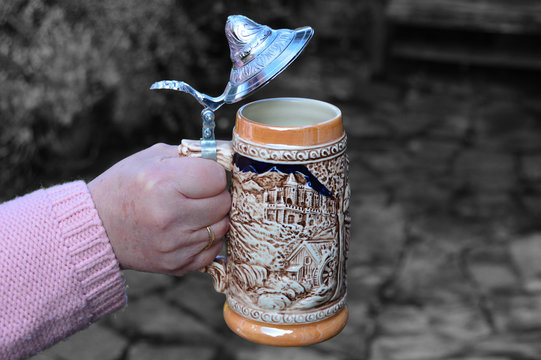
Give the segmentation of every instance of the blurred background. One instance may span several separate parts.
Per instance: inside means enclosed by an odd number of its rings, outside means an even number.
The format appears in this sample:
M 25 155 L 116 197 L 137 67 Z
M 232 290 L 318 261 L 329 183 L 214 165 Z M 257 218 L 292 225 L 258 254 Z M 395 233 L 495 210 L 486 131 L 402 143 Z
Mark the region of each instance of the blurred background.
M 0 155 L 3 159 L 0 180 L 0 198 L 6 199 L 40 185 L 37 180 L 44 185 L 75 176 L 93 176 L 116 158 L 158 142 L 179 143 L 181 138 L 199 138 L 201 130 L 200 119 L 201 106 L 190 97 L 170 92 L 149 92 L 149 85 L 165 78 L 185 81 L 204 93 L 214 96 L 221 94 L 229 78 L 231 64 L 224 28 L 227 16 L 238 13 L 246 15 L 274 28 L 316 26 L 317 36 L 290 74 L 289 85 L 296 85 L 283 96 L 297 95 L 323 97 L 330 94 L 326 87 L 340 87 L 339 84 L 322 84 L 320 77 L 339 71 L 343 79 L 363 76 L 369 25 L 367 16 L 368 6 L 360 2 L 334 4 L 281 1 L 272 4 L 253 1 L 160 1 L 149 3 L 126 0 L 111 2 L 38 1 L 8 1 L 0 5 L 1 122 Z M 222 136 L 229 137 L 232 127 L 232 116 L 238 106 L 228 106 L 217 114 L 217 123 Z M 352 80 L 341 93 L 348 93 L 357 81 Z M 310 95 L 304 90 L 316 85 Z
M 541 5 L 535 0 L 466 0 L 222 1 L 79 1 L 12 0 L 0 2 L 0 200 L 7 200 L 41 187 L 76 179 L 90 180 L 120 159 L 157 142 L 176 144 L 183 138 L 200 138 L 200 105 L 190 96 L 175 92 L 152 92 L 147 89 L 153 82 L 166 79 L 184 80 L 200 91 L 217 97 L 227 84 L 231 65 L 224 27 L 228 15 L 242 14 L 273 28 L 314 27 L 315 35 L 304 52 L 286 71 L 247 100 L 281 96 L 303 96 L 332 102 L 342 109 L 349 143 L 352 227 L 348 265 L 349 323 L 341 334 L 326 343 L 302 348 L 282 349 L 252 344 L 229 332 L 220 314 L 225 297 L 215 292 L 205 274 L 190 274 L 182 278 L 125 271 L 130 305 L 33 359 L 94 359 L 107 360 L 162 359 L 235 359 L 506 360 L 541 359 L 541 106 Z M 235 111 L 247 101 L 223 107 L 216 112 L 217 138 L 230 139 Z

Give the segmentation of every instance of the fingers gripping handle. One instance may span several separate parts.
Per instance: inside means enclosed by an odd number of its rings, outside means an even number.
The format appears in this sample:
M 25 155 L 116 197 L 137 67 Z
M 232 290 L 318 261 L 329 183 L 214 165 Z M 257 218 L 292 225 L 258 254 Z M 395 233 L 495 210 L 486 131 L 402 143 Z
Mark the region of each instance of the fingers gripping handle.
M 213 279 L 213 283 L 215 290 L 224 294 L 226 281 L 226 258 L 222 256 L 218 256 L 212 263 L 200 270 L 211 275 Z M 216 143 L 216 161 L 228 171 L 231 171 L 233 160 L 233 149 L 231 141 L 224 141 L 218 140 Z M 191 140 L 183 139 L 179 147 L 179 155 L 187 157 L 203 157 L 202 154 L 205 151 L 202 148 L 201 141 L 197 140 Z
M 232 167 L 233 159 L 233 149 L 231 141 L 216 140 L 216 147 L 217 157 L 216 161 L 227 171 L 231 171 Z M 179 147 L 179 155 L 189 157 L 202 157 L 202 150 L 201 141 L 197 140 L 193 140 L 183 139 Z

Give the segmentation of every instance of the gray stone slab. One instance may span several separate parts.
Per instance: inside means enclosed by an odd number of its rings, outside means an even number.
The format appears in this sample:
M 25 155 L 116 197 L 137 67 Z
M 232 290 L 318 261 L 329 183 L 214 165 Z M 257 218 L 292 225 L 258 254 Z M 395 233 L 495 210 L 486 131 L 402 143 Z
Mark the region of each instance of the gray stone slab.
M 539 333 L 533 333 L 525 337 L 519 335 L 509 334 L 494 335 L 482 341 L 475 343 L 472 349 L 472 353 L 485 356 L 503 357 L 507 359 L 540 359 L 541 347 L 539 344 Z
M 394 306 L 387 309 L 377 318 L 379 331 L 382 335 L 390 337 L 417 336 L 433 334 L 445 338 L 458 343 L 463 343 L 465 347 L 469 342 L 484 338 L 490 334 L 490 330 L 488 326 L 485 322 L 478 309 L 467 304 L 436 304 L 423 307 L 403 306 Z
M 418 335 L 411 335 L 387 337 L 381 337 L 376 339 L 373 344 L 370 360 L 430 360 L 446 358 L 451 356 L 462 350 L 461 344 L 439 336 L 435 334 L 422 334 Z
M 384 260 L 393 262 L 396 258 L 401 249 L 404 238 L 404 227 L 405 223 L 404 214 L 400 206 L 390 206 L 386 204 L 377 202 L 372 202 L 368 203 L 363 203 L 359 206 L 351 209 L 352 224 L 351 231 L 351 237 L 349 251 L 349 260 L 352 264 L 357 262 L 376 261 Z
M 216 350 L 214 348 L 207 346 L 163 346 L 153 345 L 144 342 L 140 342 L 131 346 L 128 352 L 127 360 L 148 360 L 152 359 L 167 360 L 188 360 L 192 359 L 197 360 L 211 360 L 215 359 Z
M 186 342 L 211 343 L 216 342 L 216 336 L 211 328 L 206 325 L 189 314 L 169 304 L 163 299 L 155 295 L 152 295 L 133 302 L 129 303 L 126 309 L 116 314 L 111 320 L 114 327 L 131 335 L 142 337 L 160 338 L 170 341 Z
M 518 268 L 523 278 L 524 284 L 527 288 L 530 287 L 538 288 L 541 280 L 541 234 L 537 233 L 513 240 L 510 245 L 511 249 L 511 254 L 515 264 Z
M 320 351 L 326 354 L 333 354 L 339 357 L 341 356 L 347 359 L 353 359 L 360 358 L 367 350 L 367 339 L 369 331 L 373 325 L 373 321 L 368 317 L 366 305 L 358 301 L 348 301 L 348 313 L 349 311 L 348 321 L 344 329 L 336 336 L 324 342 L 310 346 L 311 349 Z
M 334 353 L 327 353 L 315 350 L 309 347 L 297 348 L 283 348 L 259 345 L 261 346 L 253 348 L 242 348 L 234 353 L 236 360 L 275 360 L 279 359 L 296 360 L 341 360 L 346 358 Z
M 364 306 L 373 301 L 382 284 L 389 278 L 393 271 L 393 267 L 388 265 L 381 265 L 379 266 L 375 264 L 361 265 L 352 262 L 347 269 L 347 300 L 348 304 L 355 303 L 364 304 Z
M 429 315 L 420 308 L 411 306 L 394 306 L 386 309 L 378 318 L 378 328 L 380 333 L 387 336 L 410 335 L 416 335 L 429 331 L 430 323 Z
M 476 187 L 476 191 L 483 192 L 496 191 L 500 192 L 508 191 L 515 186 L 516 176 L 512 153 L 496 152 L 490 149 L 471 149 L 461 152 L 454 164 L 454 176 L 456 183 L 469 183 Z
M 434 243 L 427 241 L 409 246 L 403 260 L 402 265 L 397 271 L 394 288 L 395 293 L 394 296 L 403 298 L 420 303 L 438 298 L 442 301 L 446 303 L 457 297 L 471 295 L 471 289 L 457 263 L 455 259 L 448 253 L 449 249 L 444 246 L 441 247 Z
M 73 359 L 82 360 L 119 360 L 128 345 L 128 341 L 117 333 L 99 324 L 95 324 L 86 329 L 60 342 L 51 348 L 33 357 L 32 360 L 69 360 Z
M 166 299 L 174 303 L 196 315 L 199 319 L 215 328 L 226 327 L 222 314 L 225 301 L 225 296 L 215 291 L 212 284 L 212 278 L 207 274 L 197 272 L 193 272 L 184 276 L 181 283 L 171 288 L 165 295 Z
M 504 263 L 478 262 L 475 262 L 470 264 L 468 268 L 474 280 L 482 289 L 491 291 L 504 290 L 512 290 L 516 288 L 519 281 L 508 264 Z
M 128 298 L 140 297 L 162 288 L 166 288 L 172 285 L 174 281 L 174 277 L 167 275 L 160 274 L 126 270 L 123 274 L 127 288 L 127 292 Z
M 532 225 L 537 226 L 539 217 L 541 216 L 541 191 L 536 193 L 532 193 L 526 192 L 520 195 L 520 201 L 525 205 L 527 212 L 531 215 L 527 218 L 523 219 L 529 221 Z
M 487 323 L 480 310 L 475 304 L 467 301 L 461 303 L 435 304 L 425 307 L 430 320 L 430 332 L 436 334 L 443 338 L 460 343 L 467 347 L 472 343 L 475 343 L 491 335 L 492 330 Z
M 523 175 L 529 180 L 535 181 L 538 184 L 541 179 L 541 154 L 537 153 L 538 154 L 526 155 L 521 158 L 521 164 Z
M 507 360 L 511 359 L 509 357 L 489 356 L 469 356 L 465 357 L 459 356 L 461 357 L 455 357 L 447 359 L 445 360 Z
M 501 309 L 499 314 L 505 319 L 509 330 L 518 332 L 533 331 L 541 331 L 541 296 L 532 294 L 525 294 L 512 296 L 508 299 L 508 304 L 507 309 Z
M 28 359 L 33 360 L 58 360 L 58 357 L 54 354 L 51 352 L 46 350 L 46 351 L 39 353 L 36 355 Z

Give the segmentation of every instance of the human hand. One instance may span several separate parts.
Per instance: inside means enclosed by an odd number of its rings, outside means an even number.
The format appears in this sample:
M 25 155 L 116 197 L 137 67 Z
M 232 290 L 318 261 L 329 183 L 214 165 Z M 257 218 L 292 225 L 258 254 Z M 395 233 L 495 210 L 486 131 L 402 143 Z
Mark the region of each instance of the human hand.
M 210 263 L 222 249 L 222 239 L 229 227 L 228 213 L 231 205 L 231 198 L 226 189 L 226 177 L 225 170 L 215 162 L 205 159 L 179 157 L 176 146 L 156 144 L 117 163 L 88 184 L 93 199 L 121 268 L 178 275 L 202 268 Z M 216 243 L 208 249 L 209 235 L 206 226 L 210 226 L 216 237 Z

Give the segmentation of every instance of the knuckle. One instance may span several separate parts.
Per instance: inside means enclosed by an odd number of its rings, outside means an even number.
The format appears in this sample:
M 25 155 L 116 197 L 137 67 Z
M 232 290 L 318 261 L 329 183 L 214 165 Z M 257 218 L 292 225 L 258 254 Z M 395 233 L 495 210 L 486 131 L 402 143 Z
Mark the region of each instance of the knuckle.
M 206 253 L 202 260 L 204 264 L 202 266 L 206 266 L 210 264 L 222 250 L 223 246 L 223 242 L 220 242 L 214 246 L 210 249 Z
M 219 168 L 214 171 L 214 175 L 216 178 L 216 186 L 219 188 L 225 188 L 227 184 L 227 176 L 225 171 L 220 165 L 216 164 L 215 163 L 215 167 Z
M 213 161 L 209 161 L 205 159 L 200 159 L 202 160 L 200 169 L 199 170 L 199 175 L 210 181 L 209 182 L 209 186 L 218 189 L 222 189 L 226 187 L 227 181 L 227 176 L 225 171 L 222 166 L 217 163 Z
M 160 263 L 161 268 L 162 272 L 167 273 L 175 273 L 182 269 L 182 263 L 179 263 L 178 259 L 172 254 L 169 254 L 169 255 L 162 257 L 162 261 Z
M 162 240 L 160 241 L 156 241 L 155 243 L 155 247 L 157 251 L 163 254 L 165 254 L 169 253 L 174 250 L 174 246 L 170 241 Z
M 226 216 L 227 216 L 231 209 L 232 200 L 230 195 L 227 191 L 223 191 L 223 192 L 216 197 L 215 197 L 213 202 L 215 205 L 212 209 L 212 214 L 216 216 L 218 218 L 222 218 Z
M 154 191 L 162 187 L 156 185 L 162 185 L 168 180 L 165 176 L 164 172 L 154 167 L 147 167 L 139 172 L 137 176 L 136 175 L 136 180 L 140 187 L 142 191 L 147 192 Z
M 163 261 L 161 265 L 163 272 L 169 273 L 172 272 L 176 271 L 178 268 L 178 264 L 175 263 L 169 260 L 165 260 L 167 261 Z
M 232 199 L 231 195 L 228 191 L 224 191 L 223 196 L 223 202 L 225 210 L 226 215 L 227 214 L 231 208 L 232 204 Z
M 203 252 L 200 256 L 191 263 L 190 269 L 196 270 L 201 269 L 207 266 L 212 263 L 212 262 L 220 252 L 221 250 L 221 246 L 216 246 L 207 251 Z M 215 250 L 218 249 L 220 250 Z
M 212 254 L 212 260 L 213 260 L 220 254 L 223 249 L 223 243 L 221 240 L 215 247 L 211 254 Z
M 151 227 L 160 232 L 162 232 L 168 229 L 174 221 L 173 217 L 166 211 L 160 206 L 153 206 L 148 212 L 147 217 L 146 215 L 147 222 Z
M 220 222 L 217 231 L 217 236 L 221 237 L 220 238 L 224 237 L 227 233 L 230 226 L 228 217 Z
M 169 146 L 162 142 L 160 142 L 151 146 L 152 149 L 160 151 L 164 150 Z

